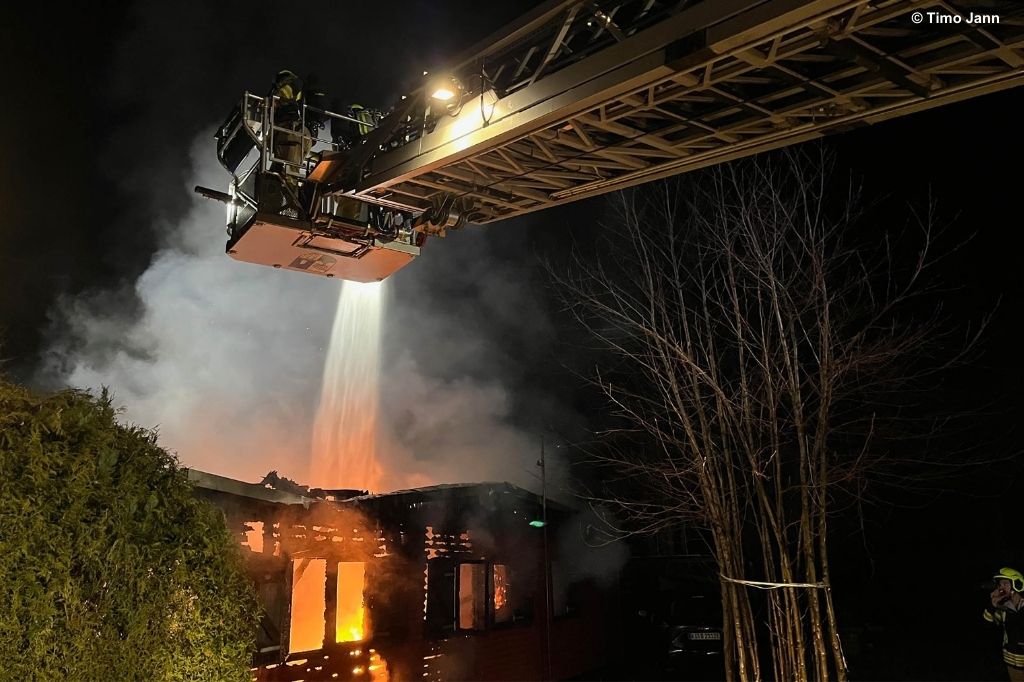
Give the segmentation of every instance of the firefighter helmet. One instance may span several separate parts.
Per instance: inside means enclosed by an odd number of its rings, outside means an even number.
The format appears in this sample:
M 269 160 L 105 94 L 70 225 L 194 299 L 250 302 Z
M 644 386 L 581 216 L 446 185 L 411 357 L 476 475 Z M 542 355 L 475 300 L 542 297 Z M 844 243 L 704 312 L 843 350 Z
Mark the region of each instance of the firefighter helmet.
M 1019 593 L 1024 593 L 1024 574 L 1015 569 L 1007 567 L 1002 567 L 992 578 L 996 580 L 1006 580 L 1010 581 L 1013 590 Z

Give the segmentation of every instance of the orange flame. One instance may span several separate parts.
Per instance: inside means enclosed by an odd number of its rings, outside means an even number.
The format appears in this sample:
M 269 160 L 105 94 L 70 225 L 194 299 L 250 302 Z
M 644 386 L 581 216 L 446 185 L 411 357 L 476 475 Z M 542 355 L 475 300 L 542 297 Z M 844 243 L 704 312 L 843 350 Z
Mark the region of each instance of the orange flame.
M 493 567 L 493 597 L 494 619 L 495 623 L 502 623 L 509 622 L 513 619 L 514 613 L 512 606 L 509 600 L 510 581 L 509 566 L 501 564 L 495 564 Z
M 386 661 L 372 648 L 370 651 L 370 664 L 368 668 L 371 674 L 371 680 L 374 682 L 389 682 L 390 676 Z
M 324 613 L 325 609 L 326 559 L 294 559 L 292 563 L 292 600 L 290 624 L 289 653 L 317 650 L 323 646 L 325 631 Z
M 246 542 L 242 544 L 249 546 L 250 551 L 256 553 L 262 553 L 264 549 L 264 522 L 260 521 L 251 521 L 246 523 Z
M 497 612 L 504 608 L 507 602 L 507 567 L 500 565 L 494 565 L 494 608 Z
M 341 562 L 338 566 L 337 591 L 337 605 L 336 638 L 337 642 L 357 642 L 365 639 L 366 627 L 366 618 L 363 594 L 365 575 L 365 564 L 361 562 Z

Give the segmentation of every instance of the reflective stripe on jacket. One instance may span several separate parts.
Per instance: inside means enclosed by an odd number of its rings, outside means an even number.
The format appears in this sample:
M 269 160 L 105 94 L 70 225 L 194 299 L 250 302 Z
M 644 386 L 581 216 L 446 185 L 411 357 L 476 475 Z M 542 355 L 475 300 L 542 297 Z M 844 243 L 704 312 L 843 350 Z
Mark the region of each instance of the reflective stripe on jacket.
M 1007 608 L 1001 608 L 994 610 L 985 610 L 984 617 L 987 621 L 1002 625 L 1003 629 L 1003 659 L 1006 664 L 1018 668 L 1024 668 L 1024 606 L 1017 611 Z
M 357 128 L 359 135 L 364 136 L 368 134 L 375 124 L 374 118 L 372 114 L 360 105 L 354 104 L 351 107 L 352 117 L 358 120 Z

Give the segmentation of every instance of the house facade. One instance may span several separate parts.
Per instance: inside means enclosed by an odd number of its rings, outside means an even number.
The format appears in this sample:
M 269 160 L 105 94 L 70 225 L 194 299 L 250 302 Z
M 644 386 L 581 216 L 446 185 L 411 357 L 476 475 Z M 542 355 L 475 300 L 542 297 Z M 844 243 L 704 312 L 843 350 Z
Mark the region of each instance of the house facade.
M 454 484 L 369 495 L 360 491 L 310 490 L 296 486 L 246 483 L 193 470 L 190 474 L 198 495 L 219 507 L 243 546 L 248 570 L 264 608 L 254 659 L 253 680 L 534 680 L 575 678 L 604 667 L 617 652 L 613 593 L 588 580 L 565 581 L 572 556 L 562 556 L 553 538 L 574 512 L 507 483 Z

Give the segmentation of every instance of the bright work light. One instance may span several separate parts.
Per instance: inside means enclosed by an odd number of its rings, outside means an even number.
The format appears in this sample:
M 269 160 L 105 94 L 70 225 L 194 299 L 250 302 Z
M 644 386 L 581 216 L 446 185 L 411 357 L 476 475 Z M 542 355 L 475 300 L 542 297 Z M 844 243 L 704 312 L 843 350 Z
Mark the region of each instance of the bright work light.
M 439 101 L 446 102 L 452 99 L 456 94 L 450 86 L 439 86 L 430 97 Z

